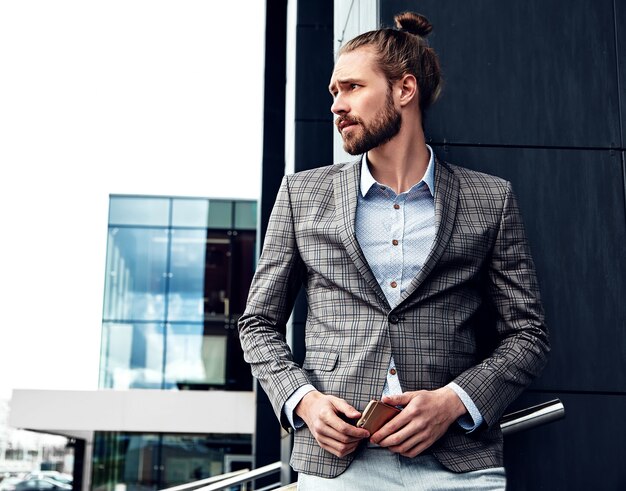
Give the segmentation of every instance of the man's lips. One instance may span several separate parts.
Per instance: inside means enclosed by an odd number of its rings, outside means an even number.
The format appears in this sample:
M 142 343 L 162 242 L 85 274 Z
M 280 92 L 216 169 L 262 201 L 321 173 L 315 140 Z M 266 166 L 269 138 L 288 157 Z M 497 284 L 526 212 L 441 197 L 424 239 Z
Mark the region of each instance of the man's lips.
M 352 126 L 358 124 L 358 122 L 354 120 L 348 119 L 339 119 L 336 121 L 336 125 L 340 133 L 346 128 L 350 126 Z

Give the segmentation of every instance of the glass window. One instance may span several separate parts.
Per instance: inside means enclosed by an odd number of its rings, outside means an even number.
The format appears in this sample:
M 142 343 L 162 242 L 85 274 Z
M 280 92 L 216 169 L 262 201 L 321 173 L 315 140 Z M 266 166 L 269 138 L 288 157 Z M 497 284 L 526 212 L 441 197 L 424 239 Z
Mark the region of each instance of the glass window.
M 208 226 L 209 228 L 230 229 L 232 228 L 232 201 L 216 200 L 210 200 L 209 207 L 209 213 Z
M 164 302 L 167 272 L 168 230 L 162 229 L 110 228 L 108 240 L 104 306 L 104 318 L 108 320 L 164 320 Z
M 234 228 L 240 230 L 256 230 L 257 218 L 257 203 L 253 201 L 239 201 L 235 203 L 235 221 Z
M 161 226 L 169 226 L 169 214 L 170 198 L 164 198 L 130 197 L 111 196 L 109 207 L 109 224 L 124 225 Z
M 232 285 L 232 289 L 230 301 L 230 311 L 231 315 L 238 316 L 242 315 L 244 311 L 247 299 L 249 289 L 255 269 L 256 257 L 256 232 L 252 231 L 238 231 L 234 233 L 232 243 L 231 271 L 232 277 L 231 281 Z
M 251 455 L 251 435 L 221 434 L 196 435 L 178 434 L 152 434 L 105 432 L 94 432 L 92 488 L 101 491 L 154 491 L 215 476 L 234 469 L 232 462 Z
M 224 386 L 226 382 L 227 335 L 223 328 L 206 328 L 202 325 L 180 325 L 168 325 L 167 332 L 167 344 L 165 378 L 167 386 L 187 389 L 192 388 L 201 388 L 205 389 L 211 386 Z
M 92 489 L 97 489 L 101 491 L 115 491 L 121 489 L 128 491 L 155 491 L 160 488 L 159 483 L 159 454 L 161 437 L 157 434 L 136 434 L 128 433 L 96 432 L 94 436 L 93 471 Z
M 203 230 L 172 230 L 170 277 L 168 300 L 168 321 L 203 321 L 205 317 L 214 318 L 222 318 L 229 315 L 229 301 L 228 282 L 231 259 L 230 246 L 230 236 L 225 232 L 207 232 Z
M 142 324 L 118 323 L 104 323 L 101 347 L 101 359 L 100 388 L 125 389 L 138 388 L 163 389 L 163 366 L 164 332 L 163 325 L 150 323 Z
M 209 201 L 206 199 L 173 199 L 172 226 L 175 227 L 199 227 L 206 228 L 208 227 L 209 207 Z
M 206 251 L 204 269 L 204 319 L 217 319 L 224 318 L 230 314 L 230 303 L 229 292 L 231 256 L 231 251 L 230 236 L 222 232 L 214 232 L 208 231 L 206 241 Z

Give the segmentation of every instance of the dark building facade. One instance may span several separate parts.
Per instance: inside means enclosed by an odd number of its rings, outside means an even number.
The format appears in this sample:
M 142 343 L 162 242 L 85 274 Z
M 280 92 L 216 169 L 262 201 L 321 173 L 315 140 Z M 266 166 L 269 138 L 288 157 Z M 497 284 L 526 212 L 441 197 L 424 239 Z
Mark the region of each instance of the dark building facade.
M 616 0 L 598 0 L 499 2 L 495 0 L 403 1 L 377 1 L 376 24 L 393 25 L 393 14 L 410 9 L 426 15 L 435 27 L 428 39 L 440 57 L 446 83 L 442 97 L 426 117 L 426 136 L 438 155 L 446 161 L 510 179 L 518 197 L 537 268 L 553 347 L 551 359 L 542 377 L 536 381 L 510 409 L 510 411 L 558 397 L 565 403 L 567 419 L 506 438 L 505 456 L 511 490 L 568 489 L 622 489 L 626 483 L 623 416 L 626 412 L 626 225 L 625 177 L 626 127 L 626 5 Z M 299 2 L 292 23 L 296 38 L 293 100 L 293 156 L 286 158 L 288 172 L 329 164 L 332 157 L 332 124 L 326 87 L 333 66 L 332 52 L 362 5 L 370 2 Z M 297 332 L 304 326 L 306 308 L 301 301 L 293 315 L 293 347 L 297 358 L 304 348 Z M 272 205 L 278 185 L 265 179 L 261 206 L 267 209 Z M 286 2 L 268 2 L 268 11 L 281 10 Z M 269 418 L 272 414 L 260 404 L 257 417 Z M 342 18 L 332 17 L 339 6 L 346 15 Z M 270 169 L 271 159 L 264 159 L 264 168 Z M 262 228 L 268 215 L 262 216 Z

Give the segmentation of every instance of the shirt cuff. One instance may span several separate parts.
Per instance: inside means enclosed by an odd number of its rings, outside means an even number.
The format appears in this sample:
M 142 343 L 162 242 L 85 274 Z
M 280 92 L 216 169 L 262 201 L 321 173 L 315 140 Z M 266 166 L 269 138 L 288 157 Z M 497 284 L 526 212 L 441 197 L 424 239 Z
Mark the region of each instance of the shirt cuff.
M 284 405 L 283 410 L 292 428 L 297 429 L 304 425 L 304 421 L 300 417 L 295 414 L 295 408 L 306 394 L 317 389 L 311 384 L 306 384 L 295 391 L 287 400 Z
M 461 400 L 467 409 L 468 413 L 457 419 L 457 423 L 465 430 L 469 433 L 477 429 L 482 424 L 484 420 L 480 412 L 469 395 L 458 385 L 451 381 L 446 387 L 447 387 L 454 391 Z

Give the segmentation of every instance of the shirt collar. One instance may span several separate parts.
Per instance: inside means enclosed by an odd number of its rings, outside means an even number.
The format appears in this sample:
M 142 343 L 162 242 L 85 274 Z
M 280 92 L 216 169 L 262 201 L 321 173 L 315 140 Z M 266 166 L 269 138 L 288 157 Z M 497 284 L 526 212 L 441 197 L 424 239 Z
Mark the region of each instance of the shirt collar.
M 367 163 L 367 153 L 364 153 L 361 160 L 361 178 L 360 187 L 361 195 L 365 196 L 372 186 L 378 182 L 372 176 Z M 430 154 L 430 159 L 425 173 L 421 181 L 411 188 L 412 189 L 423 182 L 427 185 L 432 195 L 434 196 L 434 170 L 435 164 L 434 153 L 432 149 L 429 145 L 426 145 Z

